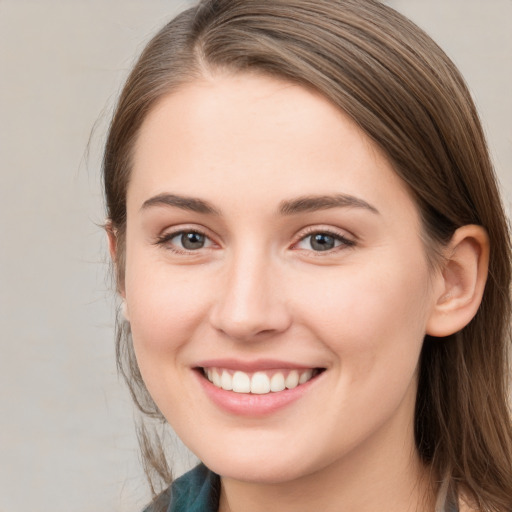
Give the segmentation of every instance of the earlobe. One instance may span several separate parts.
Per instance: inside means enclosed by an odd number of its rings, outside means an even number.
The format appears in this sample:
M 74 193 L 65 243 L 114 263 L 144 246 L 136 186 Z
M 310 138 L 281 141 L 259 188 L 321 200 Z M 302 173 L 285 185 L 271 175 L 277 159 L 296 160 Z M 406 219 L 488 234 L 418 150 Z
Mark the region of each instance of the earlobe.
M 489 239 L 486 231 L 483 227 L 475 225 L 468 225 L 460 228 L 455 232 L 445 251 L 445 258 L 439 278 L 440 284 L 432 311 L 427 326 L 427 334 L 436 337 L 444 337 L 456 333 L 468 325 L 478 311 L 483 295 L 487 278 L 489 259 Z

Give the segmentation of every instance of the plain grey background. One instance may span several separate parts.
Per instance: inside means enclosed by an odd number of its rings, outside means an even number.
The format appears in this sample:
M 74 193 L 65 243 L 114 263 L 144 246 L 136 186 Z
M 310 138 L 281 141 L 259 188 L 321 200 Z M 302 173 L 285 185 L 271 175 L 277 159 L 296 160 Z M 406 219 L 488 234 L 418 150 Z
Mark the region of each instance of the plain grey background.
M 100 155 L 109 115 L 124 77 L 143 44 L 162 24 L 191 2 L 154 0 L 0 0 L 0 323 L 2 348 L 0 358 L 0 512 L 134 512 L 141 509 L 149 496 L 138 460 L 130 398 L 115 371 L 113 330 L 114 296 L 109 278 L 105 236 L 98 226 L 104 219 L 100 181 Z M 432 35 L 463 71 L 480 110 L 509 212 L 512 196 L 512 0 L 396 0 L 387 2 L 409 16 Z M 86 150 L 94 126 L 88 158 Z

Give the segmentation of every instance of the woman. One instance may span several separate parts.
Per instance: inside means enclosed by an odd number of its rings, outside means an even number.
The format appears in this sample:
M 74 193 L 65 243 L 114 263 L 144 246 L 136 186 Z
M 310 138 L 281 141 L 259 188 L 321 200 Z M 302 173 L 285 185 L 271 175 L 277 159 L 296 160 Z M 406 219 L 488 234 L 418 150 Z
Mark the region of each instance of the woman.
M 462 79 L 449 59 L 419 28 L 391 9 L 373 0 L 208 0 L 184 12 L 162 29 L 146 47 L 125 85 L 110 127 L 104 160 L 109 240 L 125 317 L 118 332 L 118 363 L 143 414 L 165 419 L 203 463 L 156 499 L 150 510 L 268 511 L 277 510 L 507 511 L 512 505 L 512 435 L 507 399 L 507 358 L 510 311 L 510 244 L 504 215 L 477 113 Z M 141 442 L 148 472 L 159 475 L 168 486 L 171 480 L 162 447 L 142 428 Z

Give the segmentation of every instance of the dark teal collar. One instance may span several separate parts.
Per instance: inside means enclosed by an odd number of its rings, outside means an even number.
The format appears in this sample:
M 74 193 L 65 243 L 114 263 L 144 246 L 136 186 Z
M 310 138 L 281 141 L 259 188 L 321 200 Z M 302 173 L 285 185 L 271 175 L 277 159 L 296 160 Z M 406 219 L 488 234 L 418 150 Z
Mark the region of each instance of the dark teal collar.
M 167 512 L 217 512 L 219 507 L 220 485 L 220 480 L 219 476 L 212 472 L 201 463 L 195 468 L 176 480 L 172 485 L 171 502 Z
M 174 481 L 170 488 L 165 491 L 149 506 L 143 512 L 218 512 L 220 489 L 220 480 L 219 476 L 207 469 L 203 464 L 199 465 L 179 478 Z

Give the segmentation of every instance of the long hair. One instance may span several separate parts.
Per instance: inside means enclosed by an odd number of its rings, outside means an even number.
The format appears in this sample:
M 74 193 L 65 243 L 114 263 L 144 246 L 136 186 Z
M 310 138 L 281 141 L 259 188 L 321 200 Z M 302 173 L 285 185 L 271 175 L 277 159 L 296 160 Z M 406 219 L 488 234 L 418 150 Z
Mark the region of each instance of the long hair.
M 426 337 L 421 355 L 415 417 L 415 437 L 419 455 L 432 468 L 437 492 L 442 487 L 447 495 L 463 490 L 481 511 L 507 511 L 512 501 L 512 433 L 508 394 L 510 319 L 511 249 L 507 223 L 479 118 L 463 78 L 444 52 L 416 25 L 392 9 L 374 0 L 205 0 L 171 20 L 147 45 L 125 84 L 111 123 L 104 155 L 104 177 L 107 212 L 118 242 L 117 280 L 120 287 L 124 278 L 124 236 L 126 225 L 126 196 L 135 141 L 145 117 L 161 98 L 184 85 L 212 73 L 234 73 L 255 72 L 279 78 L 316 90 L 349 116 L 379 146 L 412 193 L 421 215 L 428 256 L 435 265 L 436 249 L 447 243 L 456 229 L 466 224 L 479 224 L 488 231 L 491 247 L 489 276 L 481 306 L 474 320 L 464 330 L 442 340 Z M 118 325 L 117 350 L 119 367 L 140 410 L 147 416 L 162 418 L 140 378 L 127 325 Z M 161 443 L 152 441 L 144 428 L 141 438 L 146 466 L 168 483 L 170 474 Z

